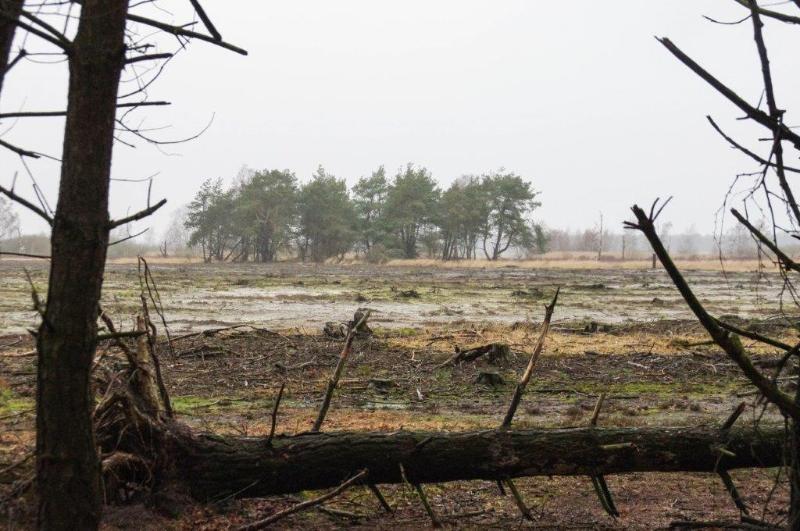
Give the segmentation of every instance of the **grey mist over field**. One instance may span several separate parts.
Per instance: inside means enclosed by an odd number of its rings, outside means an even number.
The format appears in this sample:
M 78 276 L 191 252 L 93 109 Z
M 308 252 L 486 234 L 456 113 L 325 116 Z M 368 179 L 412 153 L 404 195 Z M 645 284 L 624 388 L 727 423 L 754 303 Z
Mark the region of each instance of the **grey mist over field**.
M 725 26 L 708 23 L 698 12 L 725 21 L 741 19 L 744 10 L 728 1 L 629 0 L 606 3 L 585 0 L 568 2 L 454 0 L 391 2 L 361 1 L 226 2 L 208 0 L 205 7 L 222 29 L 251 53 L 247 59 L 209 46 L 201 53 L 179 53 L 149 92 L 151 100 L 170 100 L 172 107 L 139 110 L 145 127 L 169 127 L 152 133 L 158 138 L 173 139 L 194 135 L 214 119 L 209 129 L 195 141 L 159 149 L 138 141 L 135 149 L 117 144 L 112 177 L 136 180 L 157 173 L 152 198 L 168 197 L 169 205 L 147 222 L 161 232 L 175 209 L 189 202 L 205 178 L 233 179 L 241 167 L 291 169 L 305 182 L 319 164 L 351 184 L 383 163 L 390 174 L 409 161 L 426 166 L 443 187 L 462 174 L 478 174 L 504 167 L 532 180 L 543 204 L 534 217 L 550 227 L 575 229 L 593 226 L 602 210 L 608 227 L 617 232 L 632 202 L 649 202 L 657 196 L 676 196 L 665 216 L 678 232 L 692 226 L 702 233 L 710 233 L 723 195 L 737 172 L 755 169 L 741 153 L 733 152 L 704 121 L 706 113 L 717 117 L 724 129 L 740 138 L 756 138 L 751 125 L 733 120 L 735 110 L 666 52 L 652 36 L 666 35 L 752 102 L 758 99 L 760 79 L 750 74 L 758 68 L 749 25 Z M 2 111 L 64 109 L 66 66 L 23 64 L 7 82 Z M 47 117 L 2 124 L 15 144 L 58 155 L 64 122 Z M 791 56 L 790 29 L 768 21 L 771 55 L 777 87 L 796 86 L 798 74 Z M 111 198 L 113 216 L 140 209 L 146 199 L 146 185 L 114 181 Z M 55 203 L 58 163 L 37 160 L 29 165 L 49 199 Z M 18 159 L 5 150 L 0 153 L 3 184 L 19 171 L 18 190 L 30 194 L 29 181 Z M 42 221 L 19 208 L 23 233 L 45 230 Z M 797 94 L 779 93 L 782 106 L 791 109 Z M 175 21 L 183 21 L 187 6 L 175 2 Z M 161 51 L 175 50 L 175 40 L 161 39 Z M 122 91 L 135 88 L 128 75 Z

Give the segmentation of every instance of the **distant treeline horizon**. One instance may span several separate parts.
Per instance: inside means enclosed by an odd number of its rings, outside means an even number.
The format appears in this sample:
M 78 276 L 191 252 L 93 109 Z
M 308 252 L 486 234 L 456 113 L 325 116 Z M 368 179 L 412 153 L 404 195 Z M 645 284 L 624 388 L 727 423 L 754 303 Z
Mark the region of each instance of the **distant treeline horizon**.
M 487 260 L 531 258 L 560 252 L 573 259 L 577 253 L 589 253 L 581 258 L 603 260 L 646 258 L 652 252 L 641 234 L 609 230 L 601 214 L 595 226 L 576 231 L 548 227 L 545 220 L 536 220 L 533 215 L 541 204 L 531 182 L 514 173 L 501 170 L 480 175 L 465 175 L 443 190 L 426 168 L 408 164 L 389 179 L 383 165 L 349 189 L 344 179 L 328 174 L 321 165 L 307 183 L 301 184 L 291 170 L 242 170 L 227 188 L 221 179 L 204 181 L 191 203 L 175 211 L 167 229 L 158 238 L 148 232 L 136 238 L 123 226 L 112 235 L 108 258 L 149 254 L 168 256 L 201 257 L 204 261 L 263 262 L 290 260 L 321 262 L 353 256 L 378 264 L 392 259 Z M 676 255 L 687 258 L 723 255 L 729 258 L 757 258 L 758 248 L 740 224 L 725 232 L 722 238 L 689 230 L 673 234 L 670 222 L 658 227 L 662 238 Z M 0 232 L 0 250 L 45 255 L 49 253 L 48 235 L 21 235 L 14 214 L 6 212 Z

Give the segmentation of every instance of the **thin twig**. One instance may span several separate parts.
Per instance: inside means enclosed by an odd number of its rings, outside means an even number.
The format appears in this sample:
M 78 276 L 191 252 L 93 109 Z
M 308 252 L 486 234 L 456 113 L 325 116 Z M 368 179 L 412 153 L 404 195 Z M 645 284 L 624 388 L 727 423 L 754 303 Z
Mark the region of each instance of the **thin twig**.
M 368 475 L 368 470 L 364 469 L 328 493 L 313 499 L 305 501 L 287 509 L 274 514 L 267 518 L 239 527 L 237 531 L 253 531 L 262 529 L 290 515 L 318 505 L 340 494 L 355 483 L 364 478 Z
M 800 265 L 793 260 L 784 252 L 771 240 L 753 225 L 736 209 L 732 207 L 731 213 L 741 224 L 745 226 L 751 234 L 774 254 L 786 268 L 800 273 Z
M 517 506 L 524 518 L 531 521 L 534 519 L 529 509 L 525 503 L 523 499 L 514 482 L 509 478 L 503 481 L 508 487 L 511 492 Z
M 63 117 L 67 115 L 67 110 L 61 111 L 23 111 L 4 113 L 0 113 L 0 119 L 19 118 L 52 117 Z M 118 103 L 116 108 L 133 108 L 147 106 L 166 106 L 171 105 L 170 102 L 164 101 L 143 101 L 139 102 L 134 102 Z M 150 58 L 151 56 L 140 56 Z M 139 59 L 138 57 L 134 59 Z
M 749 514 L 749 510 L 740 495 L 729 473 L 725 470 L 719 470 L 718 473 L 727 491 L 731 497 L 736 507 L 744 514 Z
M 435 529 L 441 527 L 441 523 L 434 512 L 428 500 L 423 488 L 421 484 L 417 483 L 414 483 L 413 486 L 422 503 L 425 510 L 431 520 L 432 525 Z
M 4 251 L 0 251 L 0 256 L 2 255 L 22 257 L 29 258 L 42 259 L 46 259 L 48 260 L 52 258 L 50 256 L 34 254 L 27 253 L 23 253 Z
M 266 443 L 267 446 L 271 446 L 273 438 L 275 433 L 277 422 L 277 415 L 280 404 L 286 384 L 287 382 L 283 381 L 274 404 L 271 415 L 271 425 L 269 434 Z
M 368 488 L 372 493 L 378 500 L 383 509 L 388 513 L 393 513 L 394 511 L 377 486 L 374 483 L 370 482 L 367 485 Z
M 741 151 L 759 163 L 766 166 L 774 167 L 775 163 L 769 161 L 741 145 L 728 135 L 722 131 L 722 130 L 710 116 L 705 116 L 714 129 L 729 143 L 735 148 Z M 787 166 L 784 166 L 784 170 L 796 173 L 800 173 L 800 169 Z

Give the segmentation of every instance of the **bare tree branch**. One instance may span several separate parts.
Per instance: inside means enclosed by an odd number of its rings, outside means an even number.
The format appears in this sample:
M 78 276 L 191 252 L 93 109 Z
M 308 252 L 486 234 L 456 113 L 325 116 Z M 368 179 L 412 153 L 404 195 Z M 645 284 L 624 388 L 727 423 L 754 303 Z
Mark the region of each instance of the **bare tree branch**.
M 216 41 L 221 41 L 222 39 L 221 35 L 212 22 L 200 4 L 198 0 L 190 0 L 191 3 L 201 20 L 206 28 Z
M 793 398 L 779 389 L 776 384 L 762 374 L 753 364 L 737 337 L 731 334 L 720 326 L 715 318 L 708 313 L 695 295 L 659 238 L 654 223 L 654 217 L 646 214 L 638 205 L 633 205 L 632 210 L 636 218 L 636 222 L 625 222 L 625 228 L 640 230 L 645 236 L 676 287 L 692 311 L 711 337 L 728 355 L 740 368 L 744 374 L 768 400 L 777 406 L 783 414 L 795 420 L 800 420 L 800 405 L 796 404 Z
M 779 183 L 791 210 L 794 215 L 796 222 L 800 223 L 800 210 L 786 178 L 783 166 L 783 148 L 781 142 L 782 132 L 781 130 L 783 111 L 778 109 L 774 92 L 774 88 L 767 50 L 762 31 L 763 25 L 758 10 L 757 0 L 749 0 L 754 31 L 754 39 L 756 43 L 760 61 L 765 93 L 770 116 L 775 125 L 773 130 L 774 140 L 773 149 L 776 159 L 775 168 Z
M 705 116 L 714 129 L 729 143 L 735 148 L 741 151 L 759 163 L 766 166 L 775 167 L 775 163 L 769 161 L 741 145 L 725 133 L 722 130 L 710 116 Z M 796 173 L 800 173 L 800 169 L 784 166 L 784 170 Z
M 752 106 L 732 90 L 717 79 L 682 51 L 667 38 L 657 38 L 673 55 L 740 109 L 750 118 L 772 131 L 779 129 L 782 137 L 790 141 L 800 149 L 800 136 L 782 123 L 777 123 L 765 112 Z
M 1 139 L 0 140 L 0 146 L 4 147 L 15 153 L 21 157 L 40 158 L 41 154 L 31 151 L 20 148 Z
M 48 222 L 48 224 L 52 226 L 53 222 L 53 218 L 46 212 L 42 208 L 38 207 L 29 201 L 16 194 L 13 190 L 0 186 L 0 193 L 7 196 L 11 200 L 16 202 L 37 214 Z
M 212 37 L 177 26 L 166 24 L 162 22 L 133 14 L 128 14 L 128 20 L 156 28 L 168 33 L 178 36 L 200 40 L 210 43 L 235 52 L 242 55 L 248 55 L 247 51 L 241 48 L 221 40 L 216 39 Z
M 552 317 L 558 298 L 560 291 L 560 287 L 558 287 L 550 304 L 545 306 L 545 314 L 542 325 L 542 329 L 536 343 L 526 368 L 516 387 L 507 411 L 499 429 L 509 429 L 513 420 L 514 415 L 518 407 L 524 393 L 526 387 L 529 382 L 536 364 L 543 348 L 545 340 L 549 330 Z
M 20 28 L 21 28 L 62 49 L 67 54 L 71 53 L 72 45 L 69 41 L 63 41 L 59 38 L 55 37 L 50 34 L 20 20 L 14 18 L 8 14 L 1 10 L 0 11 L 0 17 L 8 21 L 13 23 Z
M 28 253 L 24 253 L 5 251 L 0 251 L 0 256 L 4 255 L 20 257 L 28 258 L 45 259 L 49 260 L 52 257 L 45 255 L 34 254 Z
M 174 54 L 170 53 L 158 53 L 156 54 L 146 54 L 126 59 L 125 63 L 127 65 L 139 62 L 154 60 L 167 59 L 173 58 Z
M 748 229 L 753 236 L 773 253 L 783 265 L 787 269 L 792 270 L 796 272 L 800 272 L 800 265 L 794 261 L 785 253 L 771 240 L 759 230 L 744 216 L 736 209 L 732 207 L 731 213 L 738 221 Z
M 25 117 L 59 117 L 66 116 L 67 111 L 19 111 L 21 112 L 0 113 L 0 119 L 18 118 Z M 167 106 L 172 104 L 166 101 L 142 101 L 140 102 L 134 102 L 118 103 L 116 108 L 133 108 L 151 106 Z
M 748 330 L 742 329 L 733 325 L 717 319 L 717 323 L 723 328 L 741 336 L 775 347 L 788 352 L 795 350 L 796 348 L 780 341 Z
M 109 225 L 111 229 L 124 225 L 128 223 L 142 219 L 151 215 L 163 206 L 168 200 L 164 199 L 155 204 L 132 215 L 118 220 L 110 220 Z
M 756 43 L 760 61 L 768 109 L 771 117 L 776 120 L 781 113 L 778 110 L 774 93 L 774 89 L 768 55 L 762 32 L 763 24 L 759 14 L 757 0 L 748 0 L 751 8 L 751 18 L 754 30 L 754 39 Z
M 122 243 L 128 241 L 144 234 L 149 231 L 149 227 L 137 233 L 131 234 L 123 238 L 108 243 L 107 245 L 108 247 Z
M 800 24 L 800 18 L 783 13 L 758 7 L 757 10 L 758 14 L 784 22 L 795 24 Z M 733 0 L 741 5 L 750 9 L 751 7 L 748 0 Z M 796 4 L 797 0 L 795 0 Z
M 71 47 L 71 43 L 67 37 L 57 29 L 38 17 L 23 9 L 20 14 L 20 16 L 26 18 L 36 25 L 48 32 L 56 39 L 60 42 L 63 47 L 67 48 Z

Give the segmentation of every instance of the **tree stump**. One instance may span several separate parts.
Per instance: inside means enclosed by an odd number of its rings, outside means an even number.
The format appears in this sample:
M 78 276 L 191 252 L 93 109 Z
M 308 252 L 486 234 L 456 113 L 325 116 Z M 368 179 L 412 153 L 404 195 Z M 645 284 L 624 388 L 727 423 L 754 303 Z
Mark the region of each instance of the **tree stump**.
M 504 385 L 505 383 L 504 379 L 498 373 L 494 372 L 487 372 L 481 371 L 478 375 L 474 381 L 475 384 L 480 384 L 487 385 L 492 387 L 496 387 Z

